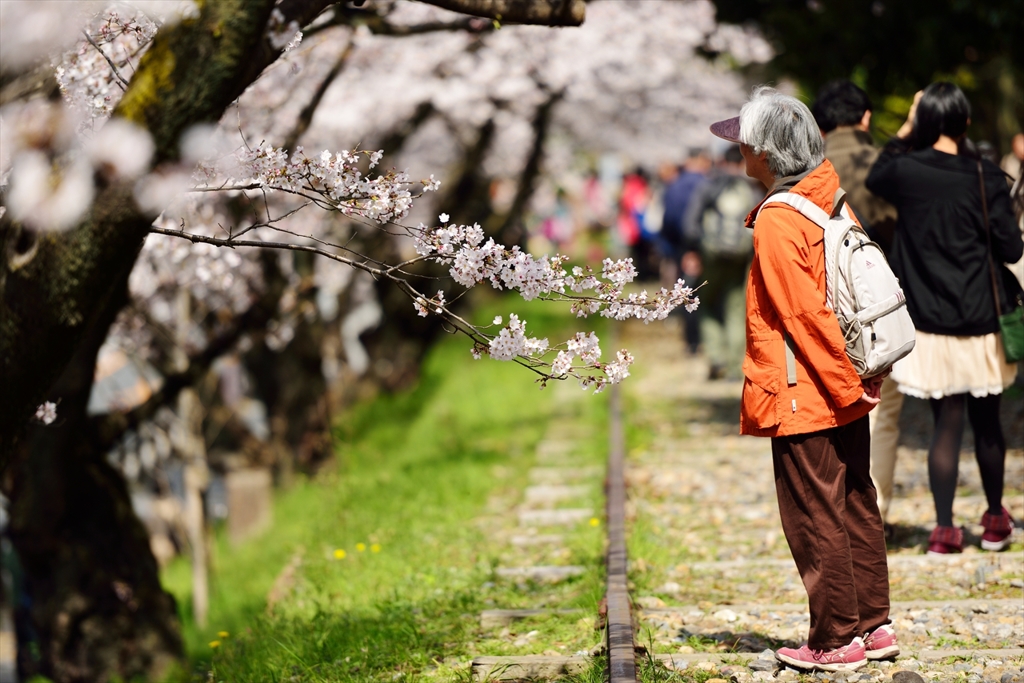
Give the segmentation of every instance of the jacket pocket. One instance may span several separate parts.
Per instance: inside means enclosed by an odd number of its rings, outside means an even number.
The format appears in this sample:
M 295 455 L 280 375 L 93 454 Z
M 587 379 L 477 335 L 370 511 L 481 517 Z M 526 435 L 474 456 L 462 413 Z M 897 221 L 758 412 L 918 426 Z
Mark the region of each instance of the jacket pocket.
M 754 361 L 749 355 L 744 361 L 743 372 L 746 379 L 743 389 L 741 405 L 741 412 L 744 423 L 763 429 L 774 427 L 780 423 L 779 399 L 781 368 Z

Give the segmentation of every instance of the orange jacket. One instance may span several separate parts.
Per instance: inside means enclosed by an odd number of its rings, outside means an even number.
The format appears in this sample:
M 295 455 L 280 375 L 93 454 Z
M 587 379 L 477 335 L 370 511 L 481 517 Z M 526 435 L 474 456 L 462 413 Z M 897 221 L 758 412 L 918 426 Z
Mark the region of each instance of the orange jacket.
M 792 207 L 774 203 L 765 208 L 754 226 L 758 206 L 747 217 L 747 227 L 754 227 L 754 256 L 747 289 L 746 354 L 742 369 L 745 376 L 741 406 L 740 433 L 761 436 L 782 436 L 814 432 L 849 423 L 867 414 L 872 406 L 858 402 L 865 388 L 846 354 L 844 340 L 834 313 L 826 305 L 823 230 Z M 788 191 L 806 197 L 830 214 L 839 178 L 830 162 L 825 161 Z M 787 381 L 784 330 L 792 340 L 796 362 L 796 385 L 790 386 Z

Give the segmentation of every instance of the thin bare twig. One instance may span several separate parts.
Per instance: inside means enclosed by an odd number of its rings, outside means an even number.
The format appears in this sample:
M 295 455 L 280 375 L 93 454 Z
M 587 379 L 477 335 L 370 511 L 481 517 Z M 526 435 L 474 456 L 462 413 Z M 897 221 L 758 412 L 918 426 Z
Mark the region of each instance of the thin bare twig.
M 120 86 L 123 92 L 128 87 L 129 83 L 120 73 L 117 67 L 111 59 L 87 32 L 82 32 L 86 39 L 103 57 L 107 62 L 111 69 L 114 75 L 120 83 Z

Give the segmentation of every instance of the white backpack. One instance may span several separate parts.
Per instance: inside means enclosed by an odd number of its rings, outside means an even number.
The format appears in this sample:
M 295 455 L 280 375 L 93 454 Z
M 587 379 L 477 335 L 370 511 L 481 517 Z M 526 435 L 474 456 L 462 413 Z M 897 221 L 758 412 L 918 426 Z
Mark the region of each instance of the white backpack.
M 833 212 L 831 216 L 807 198 L 786 192 L 773 195 L 762 204 L 761 210 L 770 203 L 783 203 L 793 207 L 824 230 L 826 285 L 826 305 L 835 312 L 845 339 L 847 354 L 860 377 L 869 378 L 883 373 L 897 361 L 910 353 L 915 346 L 915 330 L 907 308 L 904 294 L 880 247 L 869 238 L 862 228 L 853 221 L 845 204 L 845 192 L 840 188 L 836 193 Z M 787 335 L 787 371 L 789 383 L 795 385 L 795 363 L 790 340 Z

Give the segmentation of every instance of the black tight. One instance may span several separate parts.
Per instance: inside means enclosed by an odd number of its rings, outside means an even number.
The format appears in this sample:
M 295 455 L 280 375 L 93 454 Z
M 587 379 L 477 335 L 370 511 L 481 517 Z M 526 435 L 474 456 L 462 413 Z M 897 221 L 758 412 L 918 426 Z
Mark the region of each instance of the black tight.
M 938 526 L 953 526 L 952 509 L 958 475 L 959 454 L 964 426 L 965 408 L 975 436 L 975 451 L 989 513 L 1000 514 L 1004 478 L 1005 442 L 999 418 L 1000 394 L 978 398 L 965 393 L 930 400 L 935 423 L 935 431 L 928 458 L 929 481 L 935 504 Z

